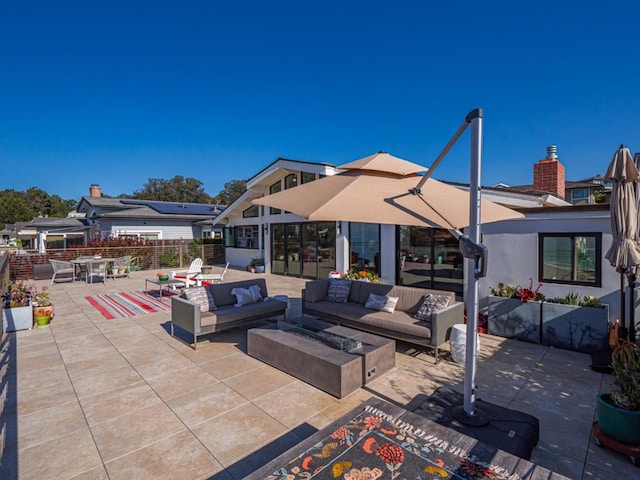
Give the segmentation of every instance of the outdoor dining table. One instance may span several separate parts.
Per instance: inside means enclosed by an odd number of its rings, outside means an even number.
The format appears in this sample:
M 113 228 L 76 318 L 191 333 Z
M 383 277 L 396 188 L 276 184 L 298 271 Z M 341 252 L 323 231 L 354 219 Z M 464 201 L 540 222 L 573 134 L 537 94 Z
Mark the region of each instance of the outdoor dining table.
M 98 257 L 100 258 L 92 257 L 79 257 L 70 261 L 70 263 L 79 266 L 82 272 L 83 268 L 86 273 L 86 264 L 88 263 L 101 262 L 99 263 L 106 262 L 106 268 L 108 268 L 109 264 L 115 260 L 115 258 L 105 257 Z

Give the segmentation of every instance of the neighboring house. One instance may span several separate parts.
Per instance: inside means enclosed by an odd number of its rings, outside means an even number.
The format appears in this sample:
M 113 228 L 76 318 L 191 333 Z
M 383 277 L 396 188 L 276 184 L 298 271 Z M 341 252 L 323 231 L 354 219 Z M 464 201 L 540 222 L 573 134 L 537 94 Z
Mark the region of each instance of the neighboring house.
M 90 191 L 90 196 L 83 196 L 76 210 L 85 215 L 89 224 L 95 227 L 97 234 L 100 238 L 113 237 L 134 237 L 154 240 L 211 238 L 221 235 L 221 229 L 213 227 L 212 220 L 224 210 L 225 206 L 179 202 L 168 202 L 102 197 L 100 187 L 92 184 Z
M 511 192 L 528 193 L 536 195 L 550 194 L 573 205 L 580 205 L 602 203 L 608 203 L 611 195 L 612 182 L 606 182 L 602 176 L 598 175 L 578 181 L 565 181 L 565 168 L 558 159 L 556 146 L 549 146 L 547 150 L 547 156 L 534 165 L 533 185 L 527 185 L 509 186 L 502 183 L 495 188 Z
M 37 250 L 42 253 L 48 248 L 66 248 L 72 245 L 85 245 L 91 235 L 92 227 L 85 218 L 72 218 L 38 217 L 26 223 L 20 233 L 20 237 L 28 240 L 30 247 Z

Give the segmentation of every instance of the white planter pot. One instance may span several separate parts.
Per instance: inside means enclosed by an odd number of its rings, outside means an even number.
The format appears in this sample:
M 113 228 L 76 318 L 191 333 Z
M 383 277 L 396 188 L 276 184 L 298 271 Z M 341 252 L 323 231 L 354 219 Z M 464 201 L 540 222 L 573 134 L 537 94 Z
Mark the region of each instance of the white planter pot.
M 21 330 L 31 329 L 33 325 L 33 307 L 30 305 L 24 307 L 2 308 L 2 324 L 3 332 Z

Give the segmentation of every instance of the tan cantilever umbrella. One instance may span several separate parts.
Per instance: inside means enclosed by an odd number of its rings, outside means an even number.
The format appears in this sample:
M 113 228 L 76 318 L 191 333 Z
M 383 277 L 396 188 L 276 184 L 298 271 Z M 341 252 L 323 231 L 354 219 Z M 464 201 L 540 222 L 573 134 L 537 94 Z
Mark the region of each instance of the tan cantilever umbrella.
M 635 267 L 640 266 L 640 248 L 636 240 L 638 229 L 638 208 L 635 190 L 635 185 L 640 175 L 628 149 L 622 145 L 615 153 L 606 173 L 605 178 L 613 183 L 612 193 L 610 203 L 612 243 L 605 257 L 621 274 L 621 291 L 620 314 L 622 322 L 623 332 L 622 336 L 626 338 L 626 329 L 623 274 L 633 274 Z
M 424 167 L 393 156 L 387 153 L 381 152 L 340 166 L 342 173 L 330 176 L 255 200 L 254 204 L 264 205 L 292 212 L 312 221 L 339 221 L 439 227 L 458 231 L 469 225 L 469 193 L 431 178 L 422 186 L 420 194 L 411 193 L 422 177 L 417 173 L 427 171 Z M 487 200 L 481 200 L 481 222 L 486 223 L 524 217 L 520 213 Z

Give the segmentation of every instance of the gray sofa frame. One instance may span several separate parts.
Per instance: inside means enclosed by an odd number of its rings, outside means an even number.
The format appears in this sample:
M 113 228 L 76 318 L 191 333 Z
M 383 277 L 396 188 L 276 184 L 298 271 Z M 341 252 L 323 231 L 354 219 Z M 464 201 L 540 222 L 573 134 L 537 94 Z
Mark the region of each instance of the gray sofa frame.
M 448 341 L 453 325 L 464 323 L 464 303 L 456 301 L 454 292 L 393 285 L 378 284 L 358 281 L 352 282 L 348 303 L 326 302 L 326 298 L 329 284 L 328 278 L 307 282 L 302 292 L 302 310 L 304 314 L 321 318 L 330 322 L 425 347 L 434 349 L 435 363 L 439 361 L 440 346 Z M 422 303 L 425 294 L 449 295 L 451 304 L 440 312 L 433 314 L 430 322 L 425 322 L 412 318 Z M 379 295 L 398 296 L 399 300 L 394 313 L 381 312 L 364 308 L 369 293 L 375 293 Z
M 284 314 L 288 303 L 270 298 L 266 301 L 235 308 L 235 296 L 231 295 L 231 290 L 236 287 L 246 288 L 252 285 L 259 285 L 263 297 L 269 296 L 264 278 L 258 278 L 254 280 L 248 280 L 210 285 L 202 287 L 191 287 L 190 291 L 196 288 L 208 289 L 212 295 L 217 307 L 215 311 L 201 312 L 200 306 L 178 296 L 172 296 L 171 325 L 171 335 L 175 337 L 174 327 L 177 326 L 193 335 L 193 348 L 196 349 L 198 336 L 219 332 L 237 327 L 244 327 L 271 317 L 276 317 Z

